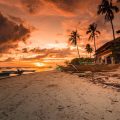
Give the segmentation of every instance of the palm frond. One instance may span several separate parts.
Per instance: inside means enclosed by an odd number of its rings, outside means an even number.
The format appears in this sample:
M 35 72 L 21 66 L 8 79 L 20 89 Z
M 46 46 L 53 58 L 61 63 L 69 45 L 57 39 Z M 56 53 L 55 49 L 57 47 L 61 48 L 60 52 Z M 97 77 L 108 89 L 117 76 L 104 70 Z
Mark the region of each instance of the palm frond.
M 91 34 L 88 39 L 88 40 L 92 40 L 93 38 L 92 34 Z
M 101 32 L 97 30 L 96 33 L 101 34 Z
M 85 34 L 88 34 L 92 32 L 89 30 L 85 32 L 87 33 Z
M 70 35 L 69 36 L 70 38 L 69 39 L 70 43 L 76 46 L 77 45 L 77 41 L 80 39 L 80 35 L 78 34 L 77 29 L 76 31 L 72 31 Z
M 101 4 L 98 6 L 98 15 L 103 14 L 105 14 L 105 20 L 106 22 L 110 21 L 114 19 L 114 12 L 117 12 L 115 13 L 119 12 L 119 8 L 117 6 L 113 6 L 112 0 L 102 0 Z
M 119 8 L 116 6 L 112 6 L 112 8 L 110 8 L 116 12 L 116 13 L 119 12 Z
M 119 30 L 115 32 L 118 34 L 120 34 L 120 30 Z
M 92 53 L 93 51 L 93 50 L 90 44 L 87 44 L 85 50 L 86 48 L 86 50 L 88 53 Z
M 88 41 L 89 40 L 93 40 L 93 38 L 94 38 L 99 35 L 97 34 L 100 34 L 100 31 L 97 30 L 97 24 L 95 23 L 93 23 L 89 25 L 88 30 L 86 33 L 86 34 L 90 34 Z

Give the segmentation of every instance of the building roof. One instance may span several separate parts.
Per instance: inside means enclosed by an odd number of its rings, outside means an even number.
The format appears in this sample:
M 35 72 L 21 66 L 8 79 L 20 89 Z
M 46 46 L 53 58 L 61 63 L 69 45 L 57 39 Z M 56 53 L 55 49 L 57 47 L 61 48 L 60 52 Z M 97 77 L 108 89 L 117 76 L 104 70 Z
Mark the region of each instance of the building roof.
M 120 53 L 120 37 L 119 37 L 117 38 L 115 39 L 117 40 L 113 40 L 106 43 L 102 46 L 96 50 L 96 55 L 97 55 L 108 50 L 112 50 L 110 49 L 114 46 L 112 45 L 117 45 L 116 48 L 118 48 L 117 51 L 119 49 L 118 53 L 119 51 Z

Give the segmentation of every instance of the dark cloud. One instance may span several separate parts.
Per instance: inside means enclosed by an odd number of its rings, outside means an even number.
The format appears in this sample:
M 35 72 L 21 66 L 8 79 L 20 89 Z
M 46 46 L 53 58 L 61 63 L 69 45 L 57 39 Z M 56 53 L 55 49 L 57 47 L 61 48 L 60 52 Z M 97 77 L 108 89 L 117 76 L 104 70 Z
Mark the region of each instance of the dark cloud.
M 0 52 L 6 53 L 4 52 L 6 52 L 10 49 L 17 48 L 19 42 L 21 41 L 25 42 L 30 35 L 30 31 L 31 33 L 30 29 L 29 29 L 24 26 L 22 25 L 24 24 L 16 24 L 15 22 L 11 21 L 1 13 L 0 14 Z
M 52 57 L 50 58 L 54 57 L 56 58 L 59 57 L 68 57 L 66 56 L 71 54 L 71 50 L 69 48 L 59 49 L 53 49 L 55 48 L 47 49 L 40 49 L 36 48 L 38 49 L 33 49 L 29 51 L 35 53 L 39 54 L 43 54 L 47 57 Z
M 22 51 L 22 53 L 28 53 L 28 49 L 27 48 L 23 48 Z
M 14 58 L 10 57 L 6 59 L 5 58 L 4 62 L 10 62 L 14 60 Z
M 51 5 L 49 4 L 47 3 L 51 3 L 55 5 L 58 9 L 69 12 L 73 12 L 76 8 L 77 5 L 80 0 L 75 0 L 77 1 L 73 0 L 21 0 L 21 2 L 24 8 L 30 13 L 34 14 L 38 12 L 40 12 L 40 11 L 44 5 L 45 7 L 46 4 Z M 49 7 L 48 5 L 47 7 Z M 52 9 L 54 9 L 53 7 Z
M 69 48 L 61 49 L 53 49 L 55 48 L 49 49 L 42 49 L 36 48 L 29 50 L 28 50 L 25 48 L 24 47 L 25 52 L 35 54 L 37 55 L 34 57 L 27 58 L 23 58 L 23 60 L 36 60 L 46 58 L 64 58 L 69 56 L 73 54 L 71 53 L 75 50 L 70 50 Z
M 80 0 L 48 0 L 48 2 L 52 2 L 54 4 L 60 9 L 64 11 L 70 12 L 74 12 L 78 7 L 78 5 L 80 2 Z
M 45 51 L 43 50 L 45 49 L 41 49 L 41 51 L 39 48 L 35 48 L 28 51 L 34 53 L 38 54 Z
M 45 14 L 52 15 L 50 14 L 54 15 L 58 15 L 67 16 L 67 15 L 69 16 L 70 14 L 75 15 L 80 14 L 78 13 L 82 13 L 86 14 L 86 11 L 88 14 L 91 10 L 91 14 L 93 13 L 92 11 L 98 8 L 96 7 L 95 6 L 99 3 L 97 2 L 101 0 L 91 0 L 93 1 L 89 0 L 20 0 L 22 5 L 24 9 L 28 11 L 29 13 L 33 14 L 40 13 L 40 12 L 45 10 L 47 9 L 50 11 L 45 11 L 49 13 L 43 13 Z M 54 13 L 58 12 L 57 13 L 57 14 Z M 95 4 L 92 4 L 93 3 Z M 77 11 L 77 14 L 76 13 Z
M 43 4 L 42 4 L 41 0 L 21 0 L 21 2 L 23 6 L 29 13 L 34 14 L 38 12 L 39 12 L 39 11 L 42 7 Z
M 43 58 L 47 55 L 38 55 L 34 57 L 24 58 L 22 58 L 22 60 L 29 61 L 34 60 L 38 60 Z
M 82 14 L 87 15 L 87 13 L 92 14 L 93 14 L 93 12 L 96 8 L 97 10 L 97 6 L 100 0 L 91 0 L 93 1 L 89 0 L 45 0 L 47 1 L 54 4 L 58 9 L 63 11 L 64 12 L 72 13 L 73 14 L 78 15 L 80 13 L 84 13 Z
M 21 18 L 10 15 L 8 15 L 10 19 L 14 22 L 19 23 L 24 23 L 24 19 L 23 21 Z

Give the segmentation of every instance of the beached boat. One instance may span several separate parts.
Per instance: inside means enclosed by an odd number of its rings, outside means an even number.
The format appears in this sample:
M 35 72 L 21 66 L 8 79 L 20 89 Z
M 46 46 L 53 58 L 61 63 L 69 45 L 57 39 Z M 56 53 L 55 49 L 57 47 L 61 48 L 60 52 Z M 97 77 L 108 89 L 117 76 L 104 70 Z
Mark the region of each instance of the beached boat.
M 6 71 L 7 72 L 4 71 L 0 73 L 0 77 L 9 76 L 10 76 L 11 73 Z
M 23 70 L 23 72 L 35 72 L 35 70 Z
M 34 70 L 22 70 L 18 69 L 15 71 L 3 71 L 0 73 L 0 77 L 4 77 L 9 76 L 12 74 L 21 75 L 24 73 L 31 73 L 36 71 Z

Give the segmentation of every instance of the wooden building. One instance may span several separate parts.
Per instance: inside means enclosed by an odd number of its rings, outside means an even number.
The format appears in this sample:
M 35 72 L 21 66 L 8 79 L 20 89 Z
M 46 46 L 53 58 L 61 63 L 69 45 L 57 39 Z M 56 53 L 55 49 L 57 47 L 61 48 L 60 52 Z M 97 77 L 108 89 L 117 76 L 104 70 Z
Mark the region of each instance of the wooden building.
M 120 64 L 120 37 L 115 40 L 110 41 L 105 44 L 98 49 L 96 51 L 96 63 L 101 64 Z

